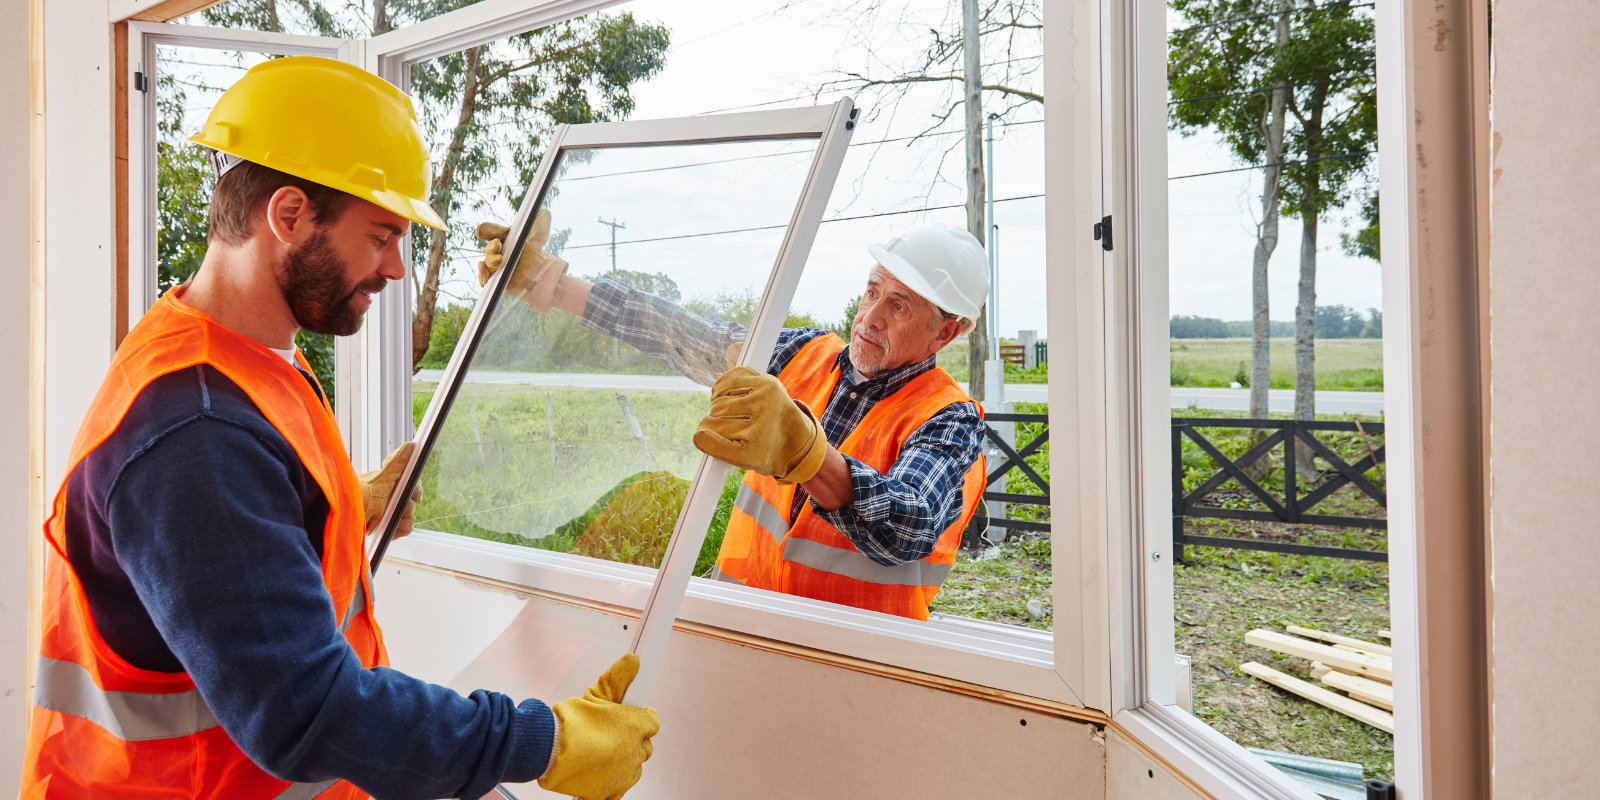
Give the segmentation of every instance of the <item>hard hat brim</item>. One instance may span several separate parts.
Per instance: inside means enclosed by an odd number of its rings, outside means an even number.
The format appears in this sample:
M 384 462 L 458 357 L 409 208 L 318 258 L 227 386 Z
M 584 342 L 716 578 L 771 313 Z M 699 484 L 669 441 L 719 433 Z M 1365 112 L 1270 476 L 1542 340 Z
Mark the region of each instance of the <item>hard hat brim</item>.
M 867 251 L 881 266 L 909 289 L 932 304 L 937 309 L 951 313 L 960 313 L 942 307 L 933 288 L 909 262 L 880 245 L 868 245 Z M 960 334 L 965 335 L 975 327 L 975 318 L 960 314 L 962 325 Z

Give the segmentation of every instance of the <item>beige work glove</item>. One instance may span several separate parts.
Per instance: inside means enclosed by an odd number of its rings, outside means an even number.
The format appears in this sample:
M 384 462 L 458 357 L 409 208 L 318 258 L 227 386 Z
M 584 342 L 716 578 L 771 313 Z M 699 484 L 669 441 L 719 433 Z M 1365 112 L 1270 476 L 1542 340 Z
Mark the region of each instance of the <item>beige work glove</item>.
M 537 782 L 547 791 L 582 800 L 618 800 L 642 778 L 642 766 L 653 754 L 652 738 L 659 730 L 659 720 L 655 709 L 633 707 L 620 704 L 627 689 L 639 671 L 639 658 L 630 652 L 615 662 L 583 696 L 570 698 L 552 706 L 556 717 L 557 742 L 550 766 Z
M 710 411 L 701 421 L 693 439 L 695 446 L 704 453 L 738 467 L 773 477 L 781 484 L 803 483 L 812 479 L 821 468 L 828 450 L 828 443 L 822 427 L 806 404 L 790 399 L 779 379 L 746 367 L 737 367 L 727 372 L 713 384 Z
M 536 215 L 523 248 L 517 268 L 510 278 L 505 292 L 521 300 L 537 313 L 547 314 L 551 309 L 556 288 L 567 267 L 567 261 L 548 254 L 543 249 L 549 237 L 551 225 L 550 211 L 542 209 Z M 482 222 L 476 228 L 476 237 L 487 242 L 483 250 L 484 258 L 478 266 L 478 277 L 481 287 L 503 265 L 505 241 L 510 231 L 506 226 L 491 222 Z
M 369 534 L 375 528 L 381 519 L 389 500 L 414 448 L 414 442 L 406 442 L 386 457 L 380 468 L 375 471 L 358 474 L 362 495 L 365 517 L 365 529 Z M 400 538 L 409 534 L 415 523 L 415 505 L 420 496 L 420 485 L 413 490 L 411 499 L 406 504 L 394 538 Z

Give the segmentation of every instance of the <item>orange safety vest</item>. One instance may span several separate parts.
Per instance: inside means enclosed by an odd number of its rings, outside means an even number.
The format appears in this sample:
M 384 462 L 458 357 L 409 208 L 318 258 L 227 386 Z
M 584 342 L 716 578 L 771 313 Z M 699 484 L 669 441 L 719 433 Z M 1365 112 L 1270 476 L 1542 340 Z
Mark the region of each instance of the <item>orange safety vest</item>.
M 294 783 L 271 776 L 251 761 L 216 720 L 188 674 L 155 672 L 134 667 L 114 652 L 97 631 L 82 584 L 65 555 L 66 479 L 62 482 L 43 532 L 48 543 L 41 644 L 21 790 L 23 800 L 82 798 L 190 798 L 214 800 L 352 800 L 368 796 L 348 782 Z M 114 432 L 140 391 L 160 376 L 202 363 L 214 368 L 241 387 L 271 424 L 286 439 L 329 500 L 330 509 L 323 535 L 322 572 L 342 632 L 365 668 L 388 664 L 381 634 L 372 614 L 364 545 L 364 512 L 358 479 L 346 454 L 331 410 L 302 376 L 275 353 L 182 303 L 169 291 L 128 335 L 120 347 L 72 447 L 67 473 Z
M 966 525 L 976 510 L 986 482 L 985 461 L 981 454 L 965 475 L 962 514 L 939 537 L 930 556 L 890 568 L 880 565 L 865 556 L 839 531 L 804 504 L 796 520 L 789 519 L 796 488 L 752 471 L 746 473 L 735 501 L 717 562 L 720 572 L 746 585 L 921 620 L 928 620 L 928 607 L 950 571 Z M 893 394 L 877 403 L 837 449 L 885 474 L 897 460 L 901 446 L 917 429 L 950 404 L 972 401 L 946 371 L 936 367 L 916 377 Z M 825 408 L 841 375 L 835 359 L 846 345 L 838 336 L 824 335 L 806 344 L 778 375 L 790 396 L 817 410 Z

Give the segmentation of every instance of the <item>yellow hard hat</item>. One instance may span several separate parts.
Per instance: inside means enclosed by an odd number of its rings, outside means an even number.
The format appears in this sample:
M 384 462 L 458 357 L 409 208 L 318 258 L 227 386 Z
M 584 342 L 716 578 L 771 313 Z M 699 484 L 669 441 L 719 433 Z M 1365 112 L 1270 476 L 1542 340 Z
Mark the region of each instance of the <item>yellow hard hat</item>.
M 429 158 L 410 98 L 393 85 L 358 67 L 322 57 L 284 57 L 254 66 L 221 96 L 200 132 L 189 139 L 225 154 L 352 194 L 421 224 L 444 230 L 444 221 L 427 203 L 430 180 Z

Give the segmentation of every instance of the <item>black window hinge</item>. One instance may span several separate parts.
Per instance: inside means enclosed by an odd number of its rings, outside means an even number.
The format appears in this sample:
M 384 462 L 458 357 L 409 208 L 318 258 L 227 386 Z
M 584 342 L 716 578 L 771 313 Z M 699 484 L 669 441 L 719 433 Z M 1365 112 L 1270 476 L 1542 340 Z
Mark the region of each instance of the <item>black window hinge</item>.
M 1093 224 L 1093 235 L 1094 239 L 1101 242 L 1103 250 L 1110 251 L 1113 249 L 1112 237 L 1112 217 L 1108 214 L 1100 222 Z
M 146 75 L 140 71 L 134 72 L 134 85 L 136 89 L 142 92 L 148 92 L 148 80 Z

